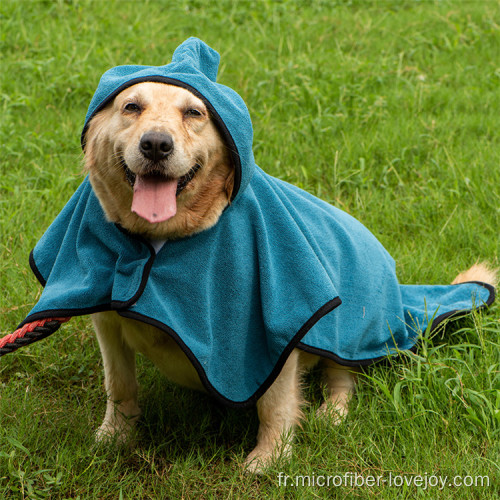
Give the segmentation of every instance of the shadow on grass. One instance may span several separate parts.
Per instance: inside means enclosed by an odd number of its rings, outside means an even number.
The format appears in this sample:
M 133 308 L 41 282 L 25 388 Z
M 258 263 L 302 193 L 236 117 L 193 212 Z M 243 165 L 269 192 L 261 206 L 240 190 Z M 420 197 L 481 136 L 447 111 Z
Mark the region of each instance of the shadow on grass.
M 147 370 L 141 384 L 140 399 L 142 414 L 138 424 L 136 446 L 143 447 L 155 446 L 156 451 L 171 459 L 195 455 L 208 460 L 215 455 L 226 456 L 247 454 L 255 444 L 258 427 L 258 418 L 255 406 L 248 409 L 230 409 L 219 404 L 206 394 L 188 390 L 170 383 L 155 370 Z

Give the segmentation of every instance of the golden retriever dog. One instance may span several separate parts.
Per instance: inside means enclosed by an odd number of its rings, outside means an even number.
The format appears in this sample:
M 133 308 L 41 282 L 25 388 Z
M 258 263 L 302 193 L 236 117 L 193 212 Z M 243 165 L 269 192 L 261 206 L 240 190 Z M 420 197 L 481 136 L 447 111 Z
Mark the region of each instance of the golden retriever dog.
M 203 101 L 186 89 L 164 83 L 144 82 L 127 88 L 116 96 L 114 100 L 92 118 L 88 129 L 85 147 L 85 166 L 89 173 L 92 185 L 109 220 L 119 224 L 130 232 L 148 238 L 158 249 L 165 240 L 185 237 L 204 230 L 214 225 L 230 201 L 233 184 L 233 170 L 226 147 Z M 114 311 L 94 313 L 92 317 L 103 358 L 107 396 L 107 407 L 104 420 L 97 433 L 97 439 L 102 440 L 112 437 L 120 441 L 126 440 L 140 414 L 135 364 L 135 351 L 145 354 L 171 381 L 193 389 L 204 390 L 197 372 L 176 342 L 165 333 L 150 325 L 120 316 Z M 260 423 L 255 449 L 245 459 L 245 467 L 251 472 L 261 472 L 278 454 L 288 454 L 293 431 L 302 416 L 301 376 L 320 361 L 320 357 L 295 349 L 289 357 L 275 381 L 256 404 Z M 318 411 L 335 424 L 346 415 L 348 403 L 355 386 L 356 369 L 339 365 L 331 360 L 322 359 L 326 399 Z M 141 188 L 146 183 L 150 183 L 148 193 L 152 192 L 151 184 L 164 182 L 167 178 L 171 185 L 161 189 L 177 189 L 176 202 L 159 210 L 146 210 L 141 202 Z M 474 280 L 492 283 L 495 279 L 494 273 L 483 265 L 476 265 L 464 275 L 460 275 L 455 282 Z

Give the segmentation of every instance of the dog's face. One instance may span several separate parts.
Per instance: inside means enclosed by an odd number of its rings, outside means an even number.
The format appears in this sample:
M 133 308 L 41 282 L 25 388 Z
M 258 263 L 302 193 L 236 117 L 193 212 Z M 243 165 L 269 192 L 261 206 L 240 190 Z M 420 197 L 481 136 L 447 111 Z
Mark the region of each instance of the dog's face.
M 134 85 L 126 89 L 92 119 L 86 134 L 85 167 L 89 170 L 91 183 L 109 220 L 118 223 L 131 232 L 155 239 L 178 238 L 203 230 L 215 224 L 230 199 L 233 185 L 233 172 L 226 147 L 203 101 L 184 88 L 160 83 L 146 82 Z

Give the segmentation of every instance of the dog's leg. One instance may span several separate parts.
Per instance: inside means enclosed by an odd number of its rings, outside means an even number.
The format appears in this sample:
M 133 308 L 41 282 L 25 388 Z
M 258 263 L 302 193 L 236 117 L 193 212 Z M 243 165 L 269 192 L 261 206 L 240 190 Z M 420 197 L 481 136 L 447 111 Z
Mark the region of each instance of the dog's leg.
M 349 401 L 355 389 L 356 374 L 360 369 L 340 365 L 329 359 L 323 359 L 323 374 L 326 393 L 326 399 L 318 410 L 317 415 L 330 417 L 335 424 L 340 424 L 347 414 Z
M 257 409 L 260 422 L 257 439 L 257 446 L 247 457 L 244 464 L 248 472 L 260 473 L 275 459 L 279 456 L 289 455 L 294 427 L 302 416 L 300 407 L 302 402 L 300 387 L 299 352 L 294 350 L 286 362 L 279 375 L 271 386 L 257 402 Z
M 97 440 L 116 438 L 118 442 L 125 442 L 140 414 L 137 398 L 138 388 L 135 370 L 135 352 L 125 342 L 121 330 L 119 317 L 113 312 L 106 312 L 91 315 L 94 325 L 102 354 L 105 376 L 105 384 L 107 396 L 107 406 L 104 420 L 97 432 Z

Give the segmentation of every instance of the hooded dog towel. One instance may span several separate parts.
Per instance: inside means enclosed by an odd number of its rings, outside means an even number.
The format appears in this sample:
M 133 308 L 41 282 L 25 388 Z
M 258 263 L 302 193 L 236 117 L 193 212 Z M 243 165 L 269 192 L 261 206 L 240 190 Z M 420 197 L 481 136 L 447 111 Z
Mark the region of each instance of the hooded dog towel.
M 157 253 L 149 242 L 108 222 L 87 177 L 37 244 L 30 257 L 31 267 L 44 288 L 41 298 L 22 324 L 45 317 L 82 315 L 112 309 L 120 315 L 154 325 L 177 341 L 197 370 L 207 390 L 228 405 L 242 405 L 255 402 L 273 382 L 293 348 L 297 347 L 350 366 L 365 365 L 399 350 L 413 349 L 420 332 L 453 314 L 490 304 L 495 297 L 492 286 L 478 283 L 444 286 L 408 286 L 397 283 L 394 261 L 378 241 L 361 223 L 342 211 L 285 182 L 268 175 L 255 164 L 252 151 L 252 126 L 245 102 L 232 90 L 216 82 L 219 55 L 199 39 L 190 38 L 176 49 L 171 63 L 162 67 L 122 66 L 109 70 L 102 77 L 87 114 L 82 139 L 91 118 L 125 88 L 143 81 L 163 82 L 187 88 L 205 102 L 233 154 L 236 179 L 232 202 L 214 227 L 187 238 L 167 242 Z

